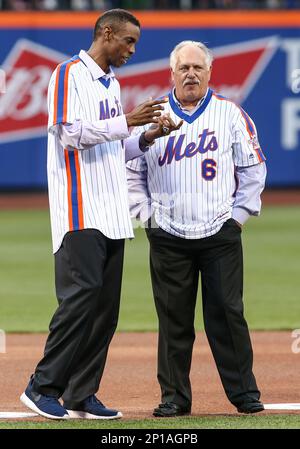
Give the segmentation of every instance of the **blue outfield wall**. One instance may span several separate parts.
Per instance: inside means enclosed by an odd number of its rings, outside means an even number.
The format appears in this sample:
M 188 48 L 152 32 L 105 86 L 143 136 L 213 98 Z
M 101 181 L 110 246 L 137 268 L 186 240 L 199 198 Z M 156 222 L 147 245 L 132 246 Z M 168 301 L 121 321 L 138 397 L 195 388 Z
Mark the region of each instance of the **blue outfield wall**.
M 167 91 L 170 85 L 168 62 L 169 53 L 178 42 L 188 39 L 204 41 L 215 52 L 212 85 L 217 91 L 241 104 L 256 123 L 261 146 L 267 158 L 268 170 L 268 187 L 279 187 L 300 186 L 300 28 L 288 26 L 277 27 L 205 28 L 184 28 L 144 28 L 134 56 L 126 66 L 118 72 L 123 92 L 123 106 L 127 110 L 152 95 L 158 95 Z M 0 65 L 6 76 L 6 92 L 0 94 L 0 189 L 46 188 L 46 122 L 47 118 L 46 89 L 51 72 L 59 62 L 83 49 L 89 49 L 93 30 L 86 28 L 59 28 L 27 27 L 18 29 L 0 27 Z

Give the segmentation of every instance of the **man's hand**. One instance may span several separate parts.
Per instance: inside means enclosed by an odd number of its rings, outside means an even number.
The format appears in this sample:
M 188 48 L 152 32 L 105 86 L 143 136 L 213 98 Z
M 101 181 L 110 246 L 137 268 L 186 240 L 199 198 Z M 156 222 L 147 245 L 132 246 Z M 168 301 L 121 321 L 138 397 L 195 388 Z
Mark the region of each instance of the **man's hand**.
M 158 118 L 161 114 L 161 111 L 165 108 L 163 108 L 162 104 L 167 102 L 167 99 L 164 98 L 160 100 L 149 100 L 137 106 L 134 110 L 129 113 L 125 115 L 127 122 L 128 127 L 135 126 L 139 126 L 151 123 L 157 123 Z
M 234 219 L 235 222 L 238 227 L 242 229 L 242 224 L 238 222 L 238 221 Z
M 173 121 L 169 114 L 169 113 L 162 115 L 157 119 L 157 123 L 152 125 L 145 133 L 145 139 L 149 142 L 151 142 L 156 139 L 165 136 L 169 135 L 172 131 L 177 130 L 182 126 L 183 122 L 183 120 L 182 120 L 177 124 Z

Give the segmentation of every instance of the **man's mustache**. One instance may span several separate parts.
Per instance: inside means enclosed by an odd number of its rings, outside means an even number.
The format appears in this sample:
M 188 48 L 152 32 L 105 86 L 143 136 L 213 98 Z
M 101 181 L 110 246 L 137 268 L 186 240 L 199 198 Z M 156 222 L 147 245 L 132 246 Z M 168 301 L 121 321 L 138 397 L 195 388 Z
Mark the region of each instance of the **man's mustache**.
M 192 85 L 196 84 L 199 85 L 200 83 L 200 81 L 196 79 L 194 80 L 185 80 L 183 84 L 183 87 L 187 85 Z

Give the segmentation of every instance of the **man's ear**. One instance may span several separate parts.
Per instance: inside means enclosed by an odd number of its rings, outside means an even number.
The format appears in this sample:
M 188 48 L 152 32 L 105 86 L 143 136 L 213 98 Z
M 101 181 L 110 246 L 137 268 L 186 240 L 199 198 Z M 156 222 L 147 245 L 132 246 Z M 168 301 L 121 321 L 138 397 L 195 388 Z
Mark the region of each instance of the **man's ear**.
M 212 66 L 210 66 L 209 70 L 209 74 L 208 81 L 210 81 L 212 70 Z
M 107 24 L 104 28 L 103 34 L 104 38 L 105 41 L 109 42 L 111 40 L 113 33 L 113 32 L 112 28 L 108 25 Z
M 174 74 L 173 69 L 170 69 L 171 81 L 174 82 Z

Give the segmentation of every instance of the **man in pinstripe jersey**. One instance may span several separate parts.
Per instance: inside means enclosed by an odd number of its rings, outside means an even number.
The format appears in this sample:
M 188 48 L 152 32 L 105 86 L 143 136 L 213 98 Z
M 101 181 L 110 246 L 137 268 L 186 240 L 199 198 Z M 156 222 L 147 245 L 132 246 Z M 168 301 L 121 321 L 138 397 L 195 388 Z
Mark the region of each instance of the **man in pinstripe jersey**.
M 261 207 L 260 195 L 264 187 L 266 172 L 265 159 L 258 142 L 255 126 L 249 116 L 237 105 L 212 91 L 208 86 L 211 73 L 212 55 L 208 48 L 200 42 L 184 41 L 176 46 L 170 57 L 171 72 L 175 87 L 169 94 L 165 110 L 174 121 L 182 118 L 183 124 L 180 129 L 156 140 L 151 151 L 140 158 L 127 163 L 131 212 L 133 217 L 146 221 L 152 215 L 149 226 L 146 230 L 150 245 L 150 265 L 153 291 L 159 322 L 158 377 L 162 394 L 162 402 L 154 411 L 154 417 L 170 417 L 190 413 L 192 401 L 191 385 L 189 377 L 195 333 L 194 328 L 194 315 L 198 286 L 199 272 L 201 273 L 204 320 L 206 334 L 228 399 L 241 413 L 255 413 L 263 410 L 260 395 L 252 369 L 253 355 L 248 328 L 243 313 L 242 291 L 243 287 L 243 263 L 241 239 L 242 226 L 251 215 L 258 215 Z
M 56 291 L 59 305 L 52 319 L 43 357 L 37 366 L 21 399 L 24 404 L 42 416 L 53 419 L 83 418 L 90 419 L 114 419 L 123 416 L 120 412 L 105 407 L 96 397 L 103 371 L 110 342 L 117 325 L 122 274 L 124 239 L 133 236 L 128 204 L 125 161 L 143 155 L 153 138 L 162 136 L 164 119 L 160 118 L 163 100 L 147 101 L 127 114 L 123 114 L 120 98 L 120 86 L 113 73 L 112 66 L 121 67 L 133 54 L 140 35 L 140 24 L 132 14 L 123 10 L 109 10 L 96 21 L 93 44 L 87 52 L 82 50 L 70 60 L 60 64 L 54 72 L 49 84 L 48 99 L 49 118 L 48 129 L 48 182 L 53 250 L 55 257 L 55 275 Z M 128 127 L 158 122 L 154 129 L 129 138 Z M 169 130 L 176 129 L 175 123 L 168 121 Z M 58 400 L 61 396 L 64 402 L 62 406 Z

